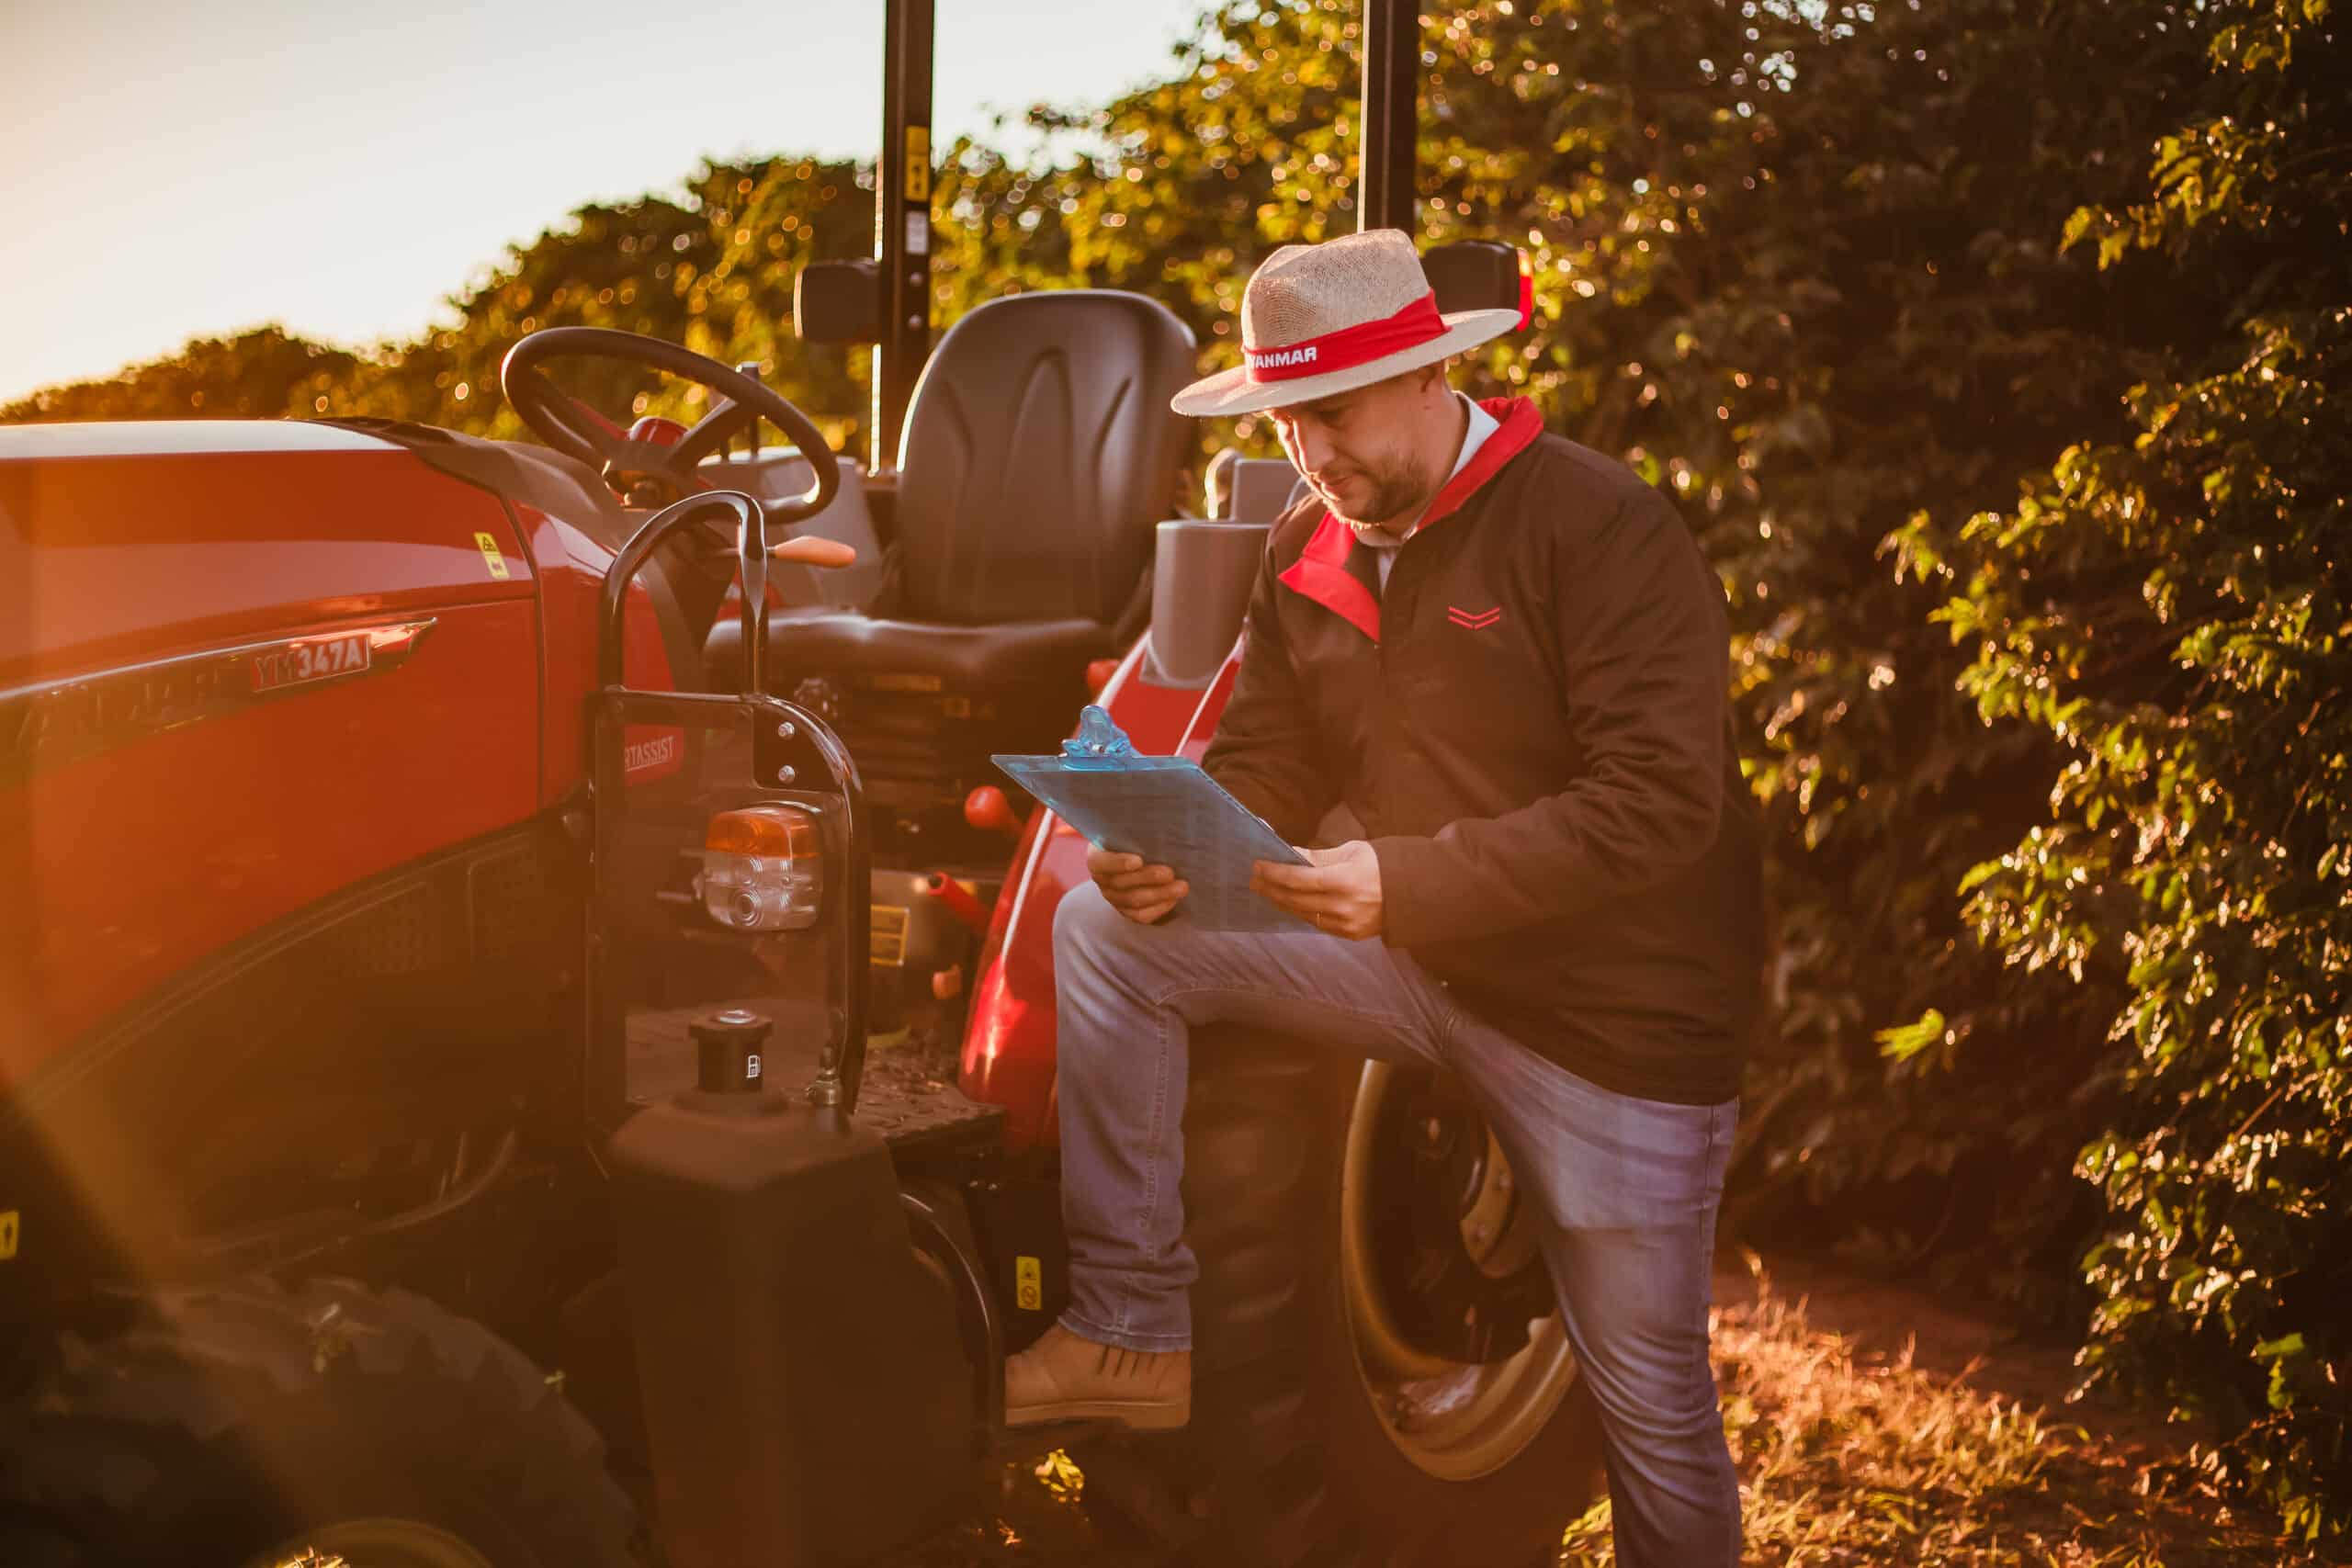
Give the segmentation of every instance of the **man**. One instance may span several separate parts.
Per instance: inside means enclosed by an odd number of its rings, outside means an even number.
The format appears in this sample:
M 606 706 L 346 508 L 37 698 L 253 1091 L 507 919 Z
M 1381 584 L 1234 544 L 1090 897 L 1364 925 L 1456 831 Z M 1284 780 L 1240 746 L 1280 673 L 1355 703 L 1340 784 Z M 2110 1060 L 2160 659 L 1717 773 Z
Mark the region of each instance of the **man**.
M 1235 687 L 1204 767 L 1295 843 L 1339 807 L 1361 830 L 1298 867 L 1259 863 L 1253 886 L 1318 931 L 1274 937 L 1203 931 L 1182 919 L 1185 887 L 1168 868 L 1098 850 L 1057 915 L 1058 1089 L 1072 1302 L 1057 1326 L 1007 1365 L 1008 1421 L 1109 1417 L 1143 1429 L 1183 1425 L 1190 1412 L 1189 1254 L 1176 1194 L 1189 1026 L 1241 1020 L 1354 1053 L 1450 1069 L 1474 1097 L 1541 1205 L 1542 1244 L 1567 1333 L 1601 1413 L 1621 1563 L 1711 1568 L 1738 1560 L 1738 1499 L 1706 1349 L 1712 1243 L 1758 957 L 1758 840 L 1731 741 L 1723 591 L 1673 508 L 1623 465 L 1552 434 L 1524 400 L 1474 405 L 1445 385 L 1446 358 L 1516 325 L 1515 310 L 1439 313 L 1409 240 L 1380 231 L 1276 252 L 1250 278 L 1241 308 L 1245 365 L 1187 388 L 1174 407 L 1207 416 L 1268 412 L 1312 494 L 1272 526 Z

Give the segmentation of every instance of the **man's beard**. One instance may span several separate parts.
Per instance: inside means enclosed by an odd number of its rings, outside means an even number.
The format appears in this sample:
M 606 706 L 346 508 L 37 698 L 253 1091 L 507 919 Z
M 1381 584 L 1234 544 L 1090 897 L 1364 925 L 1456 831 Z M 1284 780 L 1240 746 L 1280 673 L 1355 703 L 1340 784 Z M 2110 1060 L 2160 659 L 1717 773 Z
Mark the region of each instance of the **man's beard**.
M 1377 527 L 1408 523 L 1426 503 L 1430 491 L 1424 477 L 1414 474 L 1401 467 L 1377 471 L 1365 469 L 1357 477 L 1372 480 L 1374 494 L 1363 509 L 1363 516 L 1342 512 L 1334 503 L 1329 510 L 1343 522 L 1358 527 Z

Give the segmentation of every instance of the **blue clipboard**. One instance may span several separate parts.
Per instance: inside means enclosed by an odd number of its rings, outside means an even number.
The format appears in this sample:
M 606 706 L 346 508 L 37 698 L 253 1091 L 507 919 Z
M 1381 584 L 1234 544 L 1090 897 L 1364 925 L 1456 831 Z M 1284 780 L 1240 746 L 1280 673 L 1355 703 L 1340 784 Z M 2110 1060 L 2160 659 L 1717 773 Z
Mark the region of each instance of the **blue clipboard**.
M 1104 710 L 1091 705 L 1083 710 L 1077 738 L 1064 742 L 1061 756 L 992 755 L 991 760 L 1005 774 L 1099 847 L 1142 855 L 1147 863 L 1169 864 L 1188 886 L 1182 915 L 1204 930 L 1312 935 L 1315 927 L 1282 910 L 1249 887 L 1253 861 L 1308 863 L 1289 843 L 1188 759 L 1139 754 Z

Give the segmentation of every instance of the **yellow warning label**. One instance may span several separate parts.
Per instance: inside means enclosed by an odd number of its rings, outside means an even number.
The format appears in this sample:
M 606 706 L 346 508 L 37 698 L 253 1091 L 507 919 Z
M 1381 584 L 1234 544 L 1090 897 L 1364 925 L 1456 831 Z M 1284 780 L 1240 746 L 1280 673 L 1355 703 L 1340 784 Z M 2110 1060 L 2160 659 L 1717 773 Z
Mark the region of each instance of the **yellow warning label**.
M 0 1260 L 11 1259 L 17 1255 L 20 1228 L 19 1211 L 0 1211 Z
M 931 192 L 930 134 L 927 127 L 918 125 L 907 127 L 904 180 L 904 198 L 911 202 L 928 202 Z
M 477 531 L 474 536 L 492 577 L 498 580 L 509 580 L 510 572 L 493 536 L 489 533 Z
M 894 967 L 904 966 L 909 911 L 908 908 L 876 904 L 869 906 L 869 961 L 872 964 Z
M 1036 1257 L 1022 1255 L 1016 1257 L 1016 1304 L 1022 1311 L 1042 1311 L 1042 1273 L 1040 1261 Z

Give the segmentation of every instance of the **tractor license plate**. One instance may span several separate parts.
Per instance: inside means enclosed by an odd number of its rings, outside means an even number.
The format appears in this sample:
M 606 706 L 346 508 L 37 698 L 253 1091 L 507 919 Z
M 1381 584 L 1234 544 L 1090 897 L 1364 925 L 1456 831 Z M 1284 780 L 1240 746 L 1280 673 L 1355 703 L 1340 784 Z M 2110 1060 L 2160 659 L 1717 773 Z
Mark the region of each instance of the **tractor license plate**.
M 875 965 L 899 967 L 904 964 L 910 911 L 907 908 L 876 904 L 870 907 L 869 942 L 870 963 Z
M 255 694 L 365 673 L 370 666 L 372 645 L 368 634 L 359 633 L 295 639 L 249 656 L 249 689 Z

